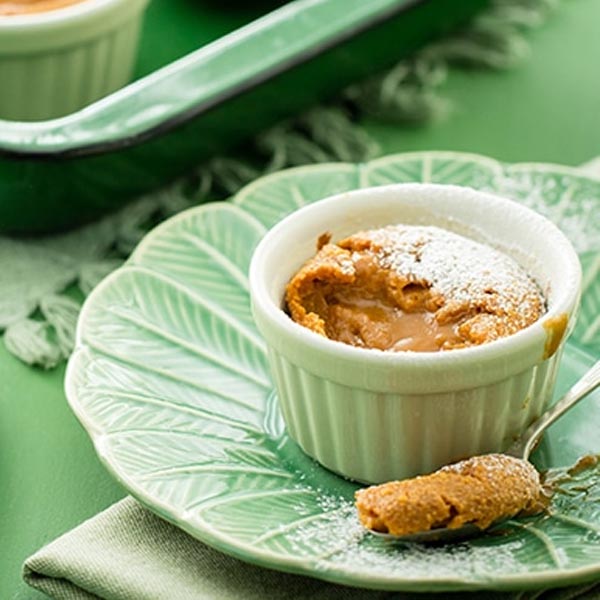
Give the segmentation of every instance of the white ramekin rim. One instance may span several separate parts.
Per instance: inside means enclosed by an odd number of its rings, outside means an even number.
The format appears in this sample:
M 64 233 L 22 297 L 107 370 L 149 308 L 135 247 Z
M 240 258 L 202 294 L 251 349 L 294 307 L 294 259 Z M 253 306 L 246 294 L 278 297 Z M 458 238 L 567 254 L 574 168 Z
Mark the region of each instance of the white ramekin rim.
M 74 4 L 52 10 L 22 15 L 0 16 L 0 54 L 17 54 L 33 52 L 55 47 L 66 46 L 113 29 L 116 23 L 123 22 L 141 11 L 151 0 L 83 0 Z
M 50 10 L 31 13 L 27 13 L 20 15 L 0 15 L 0 30 L 7 29 L 12 30 L 16 29 L 33 27 L 41 25 L 52 24 L 77 18 L 84 14 L 92 13 L 120 3 L 126 4 L 129 0 L 81 0 L 73 4 Z
M 302 208 L 283 219 L 266 234 L 255 250 L 250 267 L 250 289 L 253 313 L 258 327 L 273 350 L 287 357 L 290 361 L 316 374 L 344 384 L 387 392 L 395 391 L 399 386 L 407 393 L 435 393 L 476 387 L 498 381 L 522 371 L 549 358 L 544 354 L 549 335 L 546 326 L 561 315 L 568 315 L 567 337 L 573 326 L 573 317 L 579 302 L 581 282 L 581 268 L 577 254 L 564 234 L 549 220 L 523 205 L 490 193 L 457 186 L 434 184 L 394 184 L 387 186 L 360 189 L 332 196 Z M 277 242 L 309 217 L 313 218 L 327 207 L 334 207 L 353 198 L 374 200 L 386 194 L 415 192 L 437 194 L 443 190 L 443 194 L 467 195 L 485 202 L 499 204 L 513 219 L 526 218 L 539 228 L 539 235 L 545 235 L 554 249 L 560 249 L 568 277 L 546 313 L 535 323 L 513 335 L 479 346 L 443 352 L 384 352 L 379 350 L 359 348 L 325 338 L 294 322 L 272 299 L 268 289 L 264 266 L 274 251 L 282 252 Z M 323 231 L 328 228 L 324 222 Z

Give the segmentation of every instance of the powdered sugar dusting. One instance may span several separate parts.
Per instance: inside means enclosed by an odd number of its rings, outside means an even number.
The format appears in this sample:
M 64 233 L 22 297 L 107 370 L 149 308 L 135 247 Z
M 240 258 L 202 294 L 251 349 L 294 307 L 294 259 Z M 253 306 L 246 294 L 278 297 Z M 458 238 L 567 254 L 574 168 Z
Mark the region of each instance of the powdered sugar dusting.
M 391 269 L 417 283 L 426 284 L 433 291 L 442 295 L 446 303 L 451 302 L 471 307 L 486 305 L 493 296 L 495 310 L 505 314 L 517 311 L 527 319 L 539 311 L 540 304 L 544 307 L 544 301 L 538 286 L 528 274 L 509 256 L 493 248 L 440 228 L 431 226 L 392 225 L 384 228 L 362 232 L 355 235 L 372 241 L 380 263 L 383 267 Z
M 541 166 L 532 165 L 527 168 L 509 166 L 504 177 L 497 181 L 497 188 L 506 196 L 516 200 L 546 217 L 557 225 L 569 239 L 579 253 L 600 251 L 600 237 L 597 233 L 598 191 L 598 182 L 575 172 L 568 173 L 558 169 L 549 170 Z
M 339 553 L 318 562 L 316 567 L 323 570 L 339 569 L 349 572 L 368 572 L 371 577 L 394 580 L 401 572 L 404 582 L 429 580 L 462 581 L 467 577 L 478 578 L 491 577 L 495 571 L 500 570 L 514 574 L 527 572 L 529 567 L 517 558 L 524 546 L 523 539 L 504 540 L 502 544 L 489 547 L 460 544 L 440 547 L 406 543 L 395 543 L 370 535 Z
M 441 468 L 440 471 L 447 472 L 452 472 L 460 474 L 469 473 L 476 469 L 483 471 L 487 474 L 490 479 L 500 476 L 504 477 L 516 477 L 533 481 L 537 481 L 538 477 L 537 472 L 531 463 L 525 460 L 511 456 L 507 454 L 486 454 L 473 457 Z
M 514 573 L 525 572 L 531 568 L 520 555 L 527 548 L 523 537 L 498 537 L 498 543 L 487 546 L 467 544 L 458 544 L 443 546 L 429 546 L 412 543 L 395 543 L 368 533 L 360 524 L 353 503 L 347 498 L 324 494 L 320 500 L 323 518 L 312 521 L 290 533 L 287 539 L 291 551 L 297 556 L 312 556 L 315 560 L 314 571 L 331 572 L 362 573 L 374 578 L 395 580 L 401 572 L 404 582 L 433 579 L 462 581 L 466 577 L 480 578 L 490 576 L 498 570 Z M 314 555 L 314 547 L 319 547 L 318 556 Z M 432 560 L 436 568 L 432 571 Z
M 413 582 L 419 585 L 419 590 L 460 588 L 475 582 L 483 587 L 492 582 L 515 579 L 526 581 L 535 574 L 556 573 L 557 569 L 569 569 L 579 560 L 583 543 L 589 560 L 600 556 L 600 535 L 597 528 L 598 495 L 593 493 L 596 488 L 598 463 L 592 467 L 567 478 L 568 469 L 553 470 L 551 478 L 565 487 L 558 487 L 548 513 L 503 523 L 481 537 L 459 543 L 440 545 L 426 545 L 388 540 L 368 532 L 360 525 L 353 503 L 353 486 L 348 482 L 348 489 L 338 494 L 319 487 L 314 518 L 304 519 L 301 526 L 287 530 L 282 545 L 289 554 L 310 560 L 313 573 L 328 578 L 341 576 L 355 579 L 360 576 L 360 585 L 366 587 L 391 587 L 404 590 Z M 507 468 L 534 470 L 518 460 L 504 455 L 491 455 L 485 461 L 491 470 Z

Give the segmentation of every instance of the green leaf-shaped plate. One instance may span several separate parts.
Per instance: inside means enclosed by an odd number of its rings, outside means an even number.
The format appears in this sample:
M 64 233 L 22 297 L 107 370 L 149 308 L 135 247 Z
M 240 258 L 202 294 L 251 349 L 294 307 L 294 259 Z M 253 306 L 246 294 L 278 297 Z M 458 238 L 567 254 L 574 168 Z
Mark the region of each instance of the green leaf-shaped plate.
M 479 156 L 451 153 L 421 153 L 390 156 L 364 165 L 330 164 L 291 169 L 255 181 L 229 202 L 207 205 L 178 215 L 148 234 L 126 265 L 107 278 L 88 299 L 80 318 L 77 349 L 69 365 L 66 387 L 70 403 L 92 438 L 100 456 L 114 476 L 142 503 L 204 542 L 252 563 L 356 586 L 395 590 L 507 589 L 567 584 L 600 577 L 600 473 L 587 470 L 555 496 L 551 515 L 512 523 L 470 542 L 440 547 L 390 544 L 362 531 L 352 506 L 356 485 L 330 473 L 305 456 L 286 435 L 269 375 L 264 344 L 252 322 L 246 276 L 252 251 L 266 229 L 299 206 L 347 189 L 398 182 L 425 181 L 457 184 L 497 191 L 526 203 L 557 222 L 579 250 L 586 275 L 580 322 L 568 345 L 560 372 L 558 392 L 564 391 L 600 355 L 600 182 L 573 169 L 544 165 L 507 165 Z M 600 394 L 590 396 L 550 430 L 534 459 L 540 468 L 568 466 L 584 453 L 600 453 Z

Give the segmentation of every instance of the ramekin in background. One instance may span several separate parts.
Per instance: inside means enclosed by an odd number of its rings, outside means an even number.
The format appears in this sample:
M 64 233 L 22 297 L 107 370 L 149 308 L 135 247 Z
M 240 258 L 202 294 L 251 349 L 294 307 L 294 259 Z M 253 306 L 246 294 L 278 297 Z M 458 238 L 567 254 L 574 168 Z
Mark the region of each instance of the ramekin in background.
M 288 432 L 307 454 L 337 473 L 359 481 L 377 483 L 433 471 L 443 465 L 473 455 L 504 450 L 550 404 L 564 340 L 573 327 L 580 295 L 581 270 L 577 254 L 561 231 L 544 217 L 514 202 L 468 188 L 428 184 L 403 184 L 352 191 L 320 201 L 294 212 L 269 231 L 257 247 L 250 267 L 250 286 L 254 318 L 269 347 L 269 358 Z M 513 257 L 539 283 L 548 301 L 548 312 L 531 326 L 509 337 L 476 347 L 439 352 L 388 352 L 358 348 L 325 338 L 293 322 L 282 309 L 285 286 L 293 274 L 314 253 L 317 237 L 328 230 L 335 241 L 360 230 L 398 223 L 439 226 L 495 247 Z
M 137 50 L 143 13 L 149 0 L 83 0 L 78 3 L 54 10 L 13 16 L 0 16 L 0 119 L 22 121 L 45 120 L 66 115 L 83 107 L 125 85 L 131 77 Z

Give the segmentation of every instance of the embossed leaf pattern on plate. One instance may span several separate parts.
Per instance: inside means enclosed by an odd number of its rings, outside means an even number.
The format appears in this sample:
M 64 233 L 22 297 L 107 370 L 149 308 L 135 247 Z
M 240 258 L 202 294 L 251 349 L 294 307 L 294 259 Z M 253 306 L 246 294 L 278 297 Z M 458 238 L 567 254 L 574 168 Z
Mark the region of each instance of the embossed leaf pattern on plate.
M 145 238 L 126 265 L 107 278 L 91 295 L 80 318 L 77 350 L 69 365 L 66 385 L 70 403 L 89 432 L 103 461 L 121 482 L 146 505 L 200 539 L 250 562 L 365 587 L 418 591 L 536 586 L 583 580 L 600 574 L 600 503 L 597 470 L 583 473 L 577 481 L 564 483 L 553 501 L 552 515 L 513 521 L 476 540 L 446 547 L 392 545 L 365 533 L 358 523 L 352 501 L 356 485 L 331 474 L 304 455 L 286 435 L 269 375 L 263 342 L 255 328 L 250 311 L 247 274 L 252 251 L 267 228 L 298 207 L 328 195 L 365 186 L 414 181 L 448 183 L 501 192 L 538 209 L 562 225 L 581 253 L 585 283 L 580 321 L 568 346 L 558 385 L 563 387 L 580 375 L 600 349 L 599 301 L 600 297 L 600 223 L 591 217 L 593 202 L 600 203 L 600 182 L 569 169 L 539 165 L 505 165 L 481 156 L 441 152 L 389 156 L 364 165 L 332 164 L 291 169 L 255 181 L 228 203 L 211 204 L 184 212 L 158 227 Z M 538 456 L 549 457 L 550 466 L 563 466 L 552 457 L 568 455 L 569 440 L 577 440 L 576 451 L 600 452 L 598 436 L 581 437 L 574 418 L 546 438 Z M 584 402 L 586 432 L 591 421 L 600 426 L 600 402 L 597 394 Z

